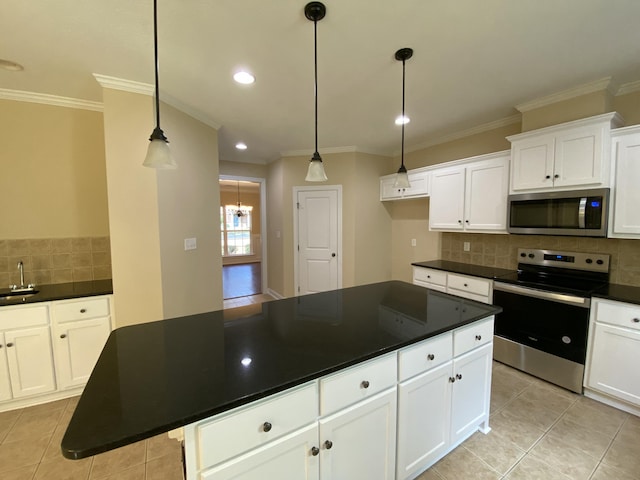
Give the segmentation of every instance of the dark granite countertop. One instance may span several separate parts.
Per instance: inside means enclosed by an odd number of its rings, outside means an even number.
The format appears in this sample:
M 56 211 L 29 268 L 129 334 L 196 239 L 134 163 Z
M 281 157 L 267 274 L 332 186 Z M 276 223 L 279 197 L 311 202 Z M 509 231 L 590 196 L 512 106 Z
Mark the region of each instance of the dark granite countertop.
M 443 260 L 431 260 L 433 261 L 416 262 L 411 264 L 414 266 L 424 267 L 429 268 L 467 275 L 485 278 L 489 279 L 493 279 L 508 275 L 514 274 L 515 270 L 469 264 Z
M 9 288 L 0 289 L 0 307 L 4 306 L 36 303 L 100 295 L 113 294 L 112 282 L 109 278 L 108 280 L 99 280 L 58 284 L 39 285 L 35 287 L 38 293 L 29 295 L 9 296 L 4 296 L 9 292 Z
M 616 284 L 609 284 L 591 293 L 593 297 L 603 298 L 611 300 L 636 304 L 640 304 L 640 287 Z
M 259 313 L 229 321 L 229 311 L 219 311 L 119 328 L 112 332 L 79 401 L 61 444 L 63 455 L 68 458 L 79 459 L 141 440 L 248 403 L 444 332 L 500 312 L 500 308 L 397 281 L 390 281 L 263 303 Z M 403 314 L 409 321 L 395 322 L 395 313 Z

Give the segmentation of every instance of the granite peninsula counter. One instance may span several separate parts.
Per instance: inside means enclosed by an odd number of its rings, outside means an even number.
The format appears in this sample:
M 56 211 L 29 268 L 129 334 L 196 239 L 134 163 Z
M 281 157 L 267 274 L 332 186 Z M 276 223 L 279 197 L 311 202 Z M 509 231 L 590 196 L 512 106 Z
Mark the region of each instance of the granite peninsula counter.
M 79 459 L 119 447 L 225 412 L 317 379 L 499 313 L 501 308 L 437 292 L 399 281 L 390 281 L 263 303 L 259 313 L 227 322 L 222 311 L 201 314 L 120 328 L 112 332 L 81 397 L 62 441 L 62 453 L 66 458 Z

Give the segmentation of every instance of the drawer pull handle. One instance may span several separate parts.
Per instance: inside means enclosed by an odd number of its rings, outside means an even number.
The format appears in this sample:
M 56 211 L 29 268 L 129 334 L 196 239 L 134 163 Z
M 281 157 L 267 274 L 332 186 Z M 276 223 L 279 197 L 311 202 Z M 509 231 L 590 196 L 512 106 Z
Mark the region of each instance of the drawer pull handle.
M 427 359 L 431 361 L 434 360 L 435 357 L 434 354 L 428 354 L 427 357 Z
M 7 349 L 8 348 L 13 346 L 13 344 L 14 343 L 10 342 L 6 344 Z
M 468 287 L 468 284 L 466 283 L 464 283 L 464 287 Z
M 481 335 L 476 335 L 475 338 L 477 341 L 481 341 L 482 337 Z
M 311 452 L 312 456 L 316 456 L 318 455 L 320 451 L 318 447 L 314 446 L 311 448 Z
M 324 448 L 328 450 L 332 448 L 333 444 L 332 441 L 328 440 L 327 439 L 324 443 Z
M 81 308 L 83 309 L 80 309 L 80 313 L 86 313 L 87 310 L 85 308 Z
M 462 379 L 462 375 L 460 374 L 456 374 L 456 378 L 457 380 L 461 380 Z
M 272 424 L 268 422 L 264 422 L 263 426 L 262 427 L 264 432 L 269 432 L 272 428 Z
M 65 334 L 61 334 L 60 337 L 62 339 L 66 338 L 67 335 Z
M 449 377 L 449 381 L 450 383 L 454 383 L 455 382 L 455 378 L 453 377 Z
M 432 277 L 429 275 L 427 275 L 427 278 L 429 279 Z
M 369 388 L 370 384 L 369 381 L 365 380 L 361 382 L 361 387 L 365 389 Z
M 633 321 L 635 323 L 640 323 L 640 318 L 633 318 L 632 322 Z

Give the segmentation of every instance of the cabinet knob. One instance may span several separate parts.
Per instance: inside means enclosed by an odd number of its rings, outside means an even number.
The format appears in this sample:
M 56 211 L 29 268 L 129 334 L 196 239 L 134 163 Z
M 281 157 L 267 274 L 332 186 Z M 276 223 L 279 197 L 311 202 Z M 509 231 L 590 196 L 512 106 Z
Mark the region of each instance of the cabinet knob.
M 552 177 L 550 175 L 546 175 L 545 178 L 545 179 L 549 179 Z
M 640 318 L 634 318 L 631 320 L 635 323 L 640 323 Z
M 13 346 L 14 344 L 11 342 L 10 342 L 6 344 L 7 349 L 8 348 Z
M 460 220 L 457 221 L 459 222 L 457 223 L 462 224 L 462 221 Z
M 80 313 L 86 313 L 87 310 L 85 308 L 81 308 L 83 309 L 80 309 Z
M 468 284 L 466 283 L 464 283 L 464 287 L 468 287 Z
M 449 381 L 450 383 L 454 383 L 455 382 L 455 378 L 453 377 L 449 377 Z
M 456 378 L 457 380 L 461 380 L 462 379 L 462 375 L 460 374 L 456 374 Z
M 465 223 L 469 224 L 469 220 L 465 220 Z
M 65 334 L 61 334 L 60 337 L 62 339 L 66 338 L 67 335 Z
M 264 424 L 262 426 L 263 431 L 265 432 L 269 432 L 272 428 L 272 424 L 268 422 L 264 422 Z
M 476 335 L 475 338 L 478 342 L 479 341 L 482 339 L 482 336 L 480 335 Z
M 559 174 L 555 174 L 554 177 L 554 179 L 560 178 L 560 175 Z
M 427 359 L 431 361 L 434 360 L 435 357 L 434 354 L 428 354 L 427 357 Z
M 427 275 L 427 278 L 429 279 L 432 277 L 429 275 Z
M 318 447 L 314 446 L 311 448 L 311 452 L 312 456 L 316 456 L 318 455 L 320 451 Z
M 324 443 L 324 446 L 326 450 L 331 449 L 333 445 L 331 441 L 330 440 L 326 440 Z
M 361 382 L 361 388 L 367 389 L 370 385 L 369 381 L 365 380 Z

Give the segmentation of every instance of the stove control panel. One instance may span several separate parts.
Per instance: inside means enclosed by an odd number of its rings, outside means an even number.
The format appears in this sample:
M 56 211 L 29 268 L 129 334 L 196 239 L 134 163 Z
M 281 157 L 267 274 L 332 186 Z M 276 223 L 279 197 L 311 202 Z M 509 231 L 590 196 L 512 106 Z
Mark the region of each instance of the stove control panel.
M 525 264 L 547 266 L 605 273 L 609 271 L 610 258 L 610 254 L 595 253 L 573 252 L 533 249 L 518 249 L 518 263 Z

